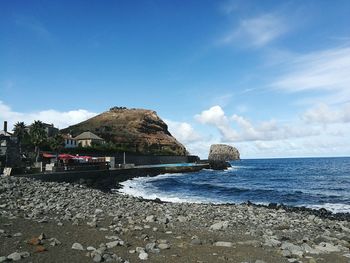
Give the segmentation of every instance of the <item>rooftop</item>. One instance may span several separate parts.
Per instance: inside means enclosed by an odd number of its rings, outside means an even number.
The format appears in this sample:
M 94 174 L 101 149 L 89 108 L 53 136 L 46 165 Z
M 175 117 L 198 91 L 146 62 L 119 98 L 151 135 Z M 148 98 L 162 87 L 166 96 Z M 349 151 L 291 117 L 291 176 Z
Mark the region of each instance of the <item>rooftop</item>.
M 87 131 L 88 132 L 84 132 L 74 138 L 74 139 L 79 140 L 84 140 L 88 139 L 97 140 L 105 140 L 95 134 L 91 132 Z

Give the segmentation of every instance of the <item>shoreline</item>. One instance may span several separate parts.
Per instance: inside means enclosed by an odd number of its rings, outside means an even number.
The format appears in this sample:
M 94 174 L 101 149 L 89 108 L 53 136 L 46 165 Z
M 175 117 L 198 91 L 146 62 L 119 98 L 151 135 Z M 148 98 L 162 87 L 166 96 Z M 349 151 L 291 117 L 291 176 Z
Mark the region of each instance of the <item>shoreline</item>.
M 333 220 L 341 220 L 350 222 L 350 212 L 339 212 L 335 213 L 325 208 L 309 208 L 304 205 L 298 206 L 288 205 L 281 203 L 277 203 L 271 202 L 267 204 L 259 204 L 251 202 L 249 201 L 238 203 L 220 203 L 220 204 L 208 202 L 194 202 L 197 204 L 207 204 L 220 206 L 235 205 L 245 205 L 259 207 L 263 207 L 268 209 L 277 210 L 282 209 L 291 212 L 303 212 L 320 217 L 321 218 Z M 130 177 L 130 179 L 118 181 L 115 189 L 118 194 L 125 194 L 130 195 L 143 200 L 152 202 L 153 201 L 160 203 L 195 203 L 193 202 L 178 202 L 164 201 L 159 198 L 151 199 L 146 198 L 139 196 L 135 196 L 128 193 L 121 193 L 118 191 L 124 187 L 120 183 L 127 181 L 135 179 Z M 159 176 L 157 175 L 149 177 L 154 177 Z M 140 176 L 143 177 L 147 177 L 149 176 Z
M 249 204 L 225 205 L 178 203 L 164 203 L 157 200 L 146 201 L 140 198 L 118 194 L 111 194 L 76 184 L 48 182 L 16 177 L 2 177 L 0 181 L 0 242 L 5 245 L 0 247 L 0 259 L 17 251 L 23 262 L 109 262 L 145 262 L 140 258 L 147 258 L 146 262 L 242 262 L 264 262 L 269 263 L 292 262 L 331 262 L 348 263 L 350 256 L 350 222 L 323 218 L 304 211 L 292 212 L 280 207 L 278 210 Z M 48 237 L 40 241 L 41 245 L 47 251 L 37 252 L 39 245 L 29 245 L 28 240 L 38 237 L 42 232 Z M 83 250 L 71 249 L 75 243 L 81 244 Z M 52 245 L 57 238 L 61 244 Z

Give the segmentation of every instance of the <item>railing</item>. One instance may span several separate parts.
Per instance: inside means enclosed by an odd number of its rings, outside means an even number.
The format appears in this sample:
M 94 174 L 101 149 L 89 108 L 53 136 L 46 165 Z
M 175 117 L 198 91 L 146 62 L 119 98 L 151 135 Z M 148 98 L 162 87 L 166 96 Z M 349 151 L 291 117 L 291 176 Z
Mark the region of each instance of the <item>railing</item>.
M 64 164 L 60 166 L 57 166 L 53 167 L 53 171 L 55 172 L 72 171 L 77 171 L 96 170 L 107 170 L 109 169 L 109 165 L 105 162 L 100 162 L 98 163 L 89 163 L 76 165 L 74 164 Z

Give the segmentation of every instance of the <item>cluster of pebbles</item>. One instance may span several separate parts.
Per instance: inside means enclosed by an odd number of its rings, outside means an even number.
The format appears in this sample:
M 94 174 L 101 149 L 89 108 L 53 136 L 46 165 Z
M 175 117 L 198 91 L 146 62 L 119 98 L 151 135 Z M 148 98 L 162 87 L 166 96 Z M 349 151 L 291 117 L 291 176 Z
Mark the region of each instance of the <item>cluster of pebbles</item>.
M 188 233 L 190 237 L 189 246 L 209 245 L 214 248 L 229 249 L 238 246 L 245 246 L 258 247 L 274 251 L 283 258 L 284 262 L 328 262 L 318 260 L 327 255 L 335 255 L 344 262 L 350 262 L 350 222 L 346 220 L 338 220 L 320 217 L 308 211 L 288 211 L 282 207 L 272 209 L 248 204 L 234 205 L 224 205 L 156 202 L 116 193 L 106 193 L 80 185 L 74 185 L 65 183 L 43 182 L 25 178 L 11 177 L 0 177 L 0 217 L 10 219 L 23 218 L 42 223 L 55 224 L 59 226 L 64 224 L 83 225 L 97 229 L 104 233 L 113 233 L 105 236 L 106 242 L 102 243 L 97 247 L 91 246 L 84 247 L 79 240 L 72 240 L 71 250 L 84 251 L 84 255 L 93 262 L 130 262 L 130 258 L 118 256 L 113 249 L 118 248 L 125 249 L 128 255 L 137 255 L 137 261 L 152 261 L 152 255 L 164 253 L 174 248 L 173 240 L 180 239 L 177 233 Z M 14 261 L 30 257 L 30 253 L 23 251 L 11 251 L 8 255 L 0 255 L 0 262 Z M 123 240 L 123 236 L 135 232 L 139 233 L 137 238 L 144 242 L 144 246 L 137 246 Z M 147 234 L 142 232 L 146 230 L 152 232 L 162 232 L 168 235 L 169 239 L 153 239 Z M 59 246 L 61 242 L 54 238 L 46 241 L 53 246 Z M 7 234 L 5 229 L 0 229 L 0 237 Z M 221 260 L 236 262 L 233 257 Z M 207 237 L 216 235 L 222 239 Z M 263 263 L 263 260 L 256 260 L 257 263 Z

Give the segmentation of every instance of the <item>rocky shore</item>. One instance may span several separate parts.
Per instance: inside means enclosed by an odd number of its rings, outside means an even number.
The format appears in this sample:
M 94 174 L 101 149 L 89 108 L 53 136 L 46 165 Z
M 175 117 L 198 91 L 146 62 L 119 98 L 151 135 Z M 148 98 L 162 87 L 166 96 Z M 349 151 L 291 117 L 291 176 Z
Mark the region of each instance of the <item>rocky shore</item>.
M 342 218 L 328 217 L 302 209 L 293 210 L 283 206 L 272 205 L 271 207 L 255 206 L 249 204 L 237 205 L 223 205 L 155 202 L 124 195 L 106 193 L 80 185 L 73 185 L 65 183 L 43 182 L 26 178 L 0 177 L 0 262 L 16 261 L 25 262 L 240 262 L 266 263 L 283 262 L 307 262 L 350 263 L 350 223 L 347 217 Z

